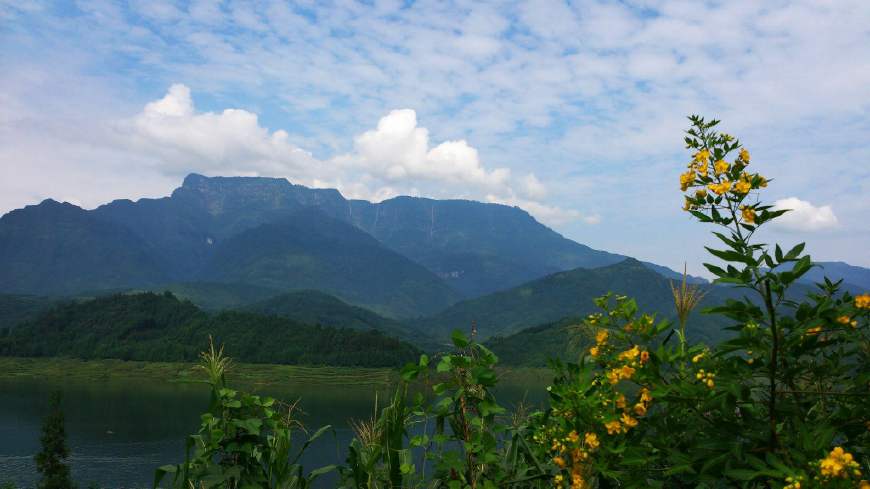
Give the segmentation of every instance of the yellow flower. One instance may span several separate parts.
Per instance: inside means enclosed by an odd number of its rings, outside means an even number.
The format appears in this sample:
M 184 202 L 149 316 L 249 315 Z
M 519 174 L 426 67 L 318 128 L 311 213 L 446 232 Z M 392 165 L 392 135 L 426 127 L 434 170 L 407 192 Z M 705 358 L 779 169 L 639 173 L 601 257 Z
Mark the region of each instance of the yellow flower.
M 685 191 L 693 184 L 696 177 L 694 171 L 690 169 L 686 172 L 680 175 L 680 185 L 681 191 Z
M 809 328 L 806 330 L 805 335 L 815 335 L 819 334 L 822 330 L 822 326 L 814 326 L 816 327 Z
M 739 160 L 745 164 L 749 164 L 750 160 L 750 153 L 744 148 L 742 148 L 739 153 L 739 157 L 738 155 Z
M 844 316 L 840 316 L 835 320 L 839 323 L 845 325 L 849 325 L 851 321 L 851 320 L 848 316 L 842 315 Z
M 627 428 L 631 428 L 637 426 L 638 422 L 637 420 L 626 413 L 623 413 L 621 418 L 622 422 Z
M 598 357 L 600 352 L 598 346 L 594 346 L 590 348 L 589 352 L 591 357 Z
M 637 416 L 643 416 L 646 414 L 647 410 L 646 406 L 641 403 L 639 403 L 634 405 L 634 411 Z
M 731 189 L 731 182 L 727 180 L 723 180 L 721 183 L 715 184 L 717 183 L 712 183 L 708 185 L 709 189 L 718 195 L 722 195 Z
M 729 166 L 730 166 L 726 161 L 722 160 L 719 160 L 715 162 L 714 167 L 715 173 L 718 175 L 725 173 L 729 170 Z
M 706 162 L 704 163 L 699 163 L 693 167 L 695 171 L 702 176 L 706 177 L 708 174 L 708 166 Z
M 599 438 L 598 440 L 597 434 L 589 432 L 590 433 L 586 433 L 584 438 L 586 445 L 591 449 L 597 449 L 600 445 Z
M 744 194 L 748 193 L 751 189 L 751 183 L 745 180 L 740 180 L 734 184 L 733 188 L 733 192 L 737 194 Z
M 599 330 L 597 334 L 596 335 L 596 342 L 599 346 L 607 342 L 609 332 L 606 330 Z
M 705 353 L 700 353 L 692 357 L 692 363 L 698 363 L 705 355 Z
M 704 149 L 695 154 L 694 158 L 696 162 L 702 163 L 706 163 L 709 159 L 710 153 L 708 149 Z
M 870 293 L 864 293 L 866 294 L 859 295 L 855 297 L 854 302 L 855 307 L 861 309 L 870 309 Z
M 579 440 L 579 435 L 576 431 L 572 431 L 568 434 L 567 439 L 567 441 L 569 441 L 573 443 L 577 443 Z
M 634 374 L 636 370 L 633 368 L 627 365 L 624 366 L 620 368 L 620 376 L 624 379 L 630 379 Z
M 846 452 L 843 448 L 838 446 L 833 449 L 826 458 L 822 459 L 819 463 L 820 471 L 822 476 L 828 478 L 848 478 L 850 468 L 853 474 L 860 476 L 859 465 L 854 459 L 851 453 Z
M 640 401 L 644 403 L 648 403 L 652 401 L 653 399 L 648 389 L 644 387 L 644 388 L 641 389 L 640 394 Z
M 758 175 L 757 175 L 759 179 L 759 187 L 762 188 L 766 188 L 768 183 L 767 179 L 765 177 Z
M 626 404 L 626 399 L 624 395 L 620 394 L 618 398 L 616 400 L 616 407 L 620 409 L 621 409 L 625 408 Z
M 554 457 L 553 458 L 553 462 L 558 466 L 563 469 L 566 465 L 566 464 L 565 460 L 560 456 L 556 456 Z
M 640 360 L 641 364 L 644 364 L 648 362 L 649 358 L 649 352 L 647 351 L 642 351 L 640 355 Z
M 695 190 L 695 197 L 696 199 L 700 199 L 705 198 L 707 194 L 706 189 L 702 188 Z
M 754 224 L 756 220 L 756 215 L 755 211 L 752 207 L 746 206 L 740 206 L 741 214 L 744 221 L 749 224 Z
M 608 434 L 612 435 L 615 434 L 619 434 L 622 430 L 621 424 L 618 420 L 614 420 L 609 422 L 605 423 L 605 427 L 607 430 Z
M 619 354 L 618 359 L 623 361 L 627 360 L 629 361 L 633 360 L 639 356 L 640 352 L 640 348 L 636 345 L 630 349 Z
M 858 489 L 870 489 L 870 482 L 869 482 L 866 480 L 861 480 L 859 484 Z

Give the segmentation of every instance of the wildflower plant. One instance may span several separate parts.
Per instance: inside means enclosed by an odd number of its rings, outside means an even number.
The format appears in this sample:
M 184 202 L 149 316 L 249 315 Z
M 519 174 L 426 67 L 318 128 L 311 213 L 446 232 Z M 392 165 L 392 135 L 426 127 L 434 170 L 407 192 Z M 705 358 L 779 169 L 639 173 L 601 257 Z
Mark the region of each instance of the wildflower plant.
M 801 244 L 787 251 L 757 240 L 758 229 L 787 212 L 764 203 L 762 193 L 770 181 L 758 172 L 748 150 L 735 137 L 716 131 L 719 121 L 693 116 L 684 142 L 691 153 L 686 171 L 678 177 L 686 211 L 697 220 L 717 227 L 714 234 L 724 246 L 707 250 L 720 262 L 704 264 L 716 278 L 714 286 L 737 288 L 743 297 L 703 311 L 728 317 L 733 338 L 718 345 L 689 344 L 685 333 L 690 311 L 700 300 L 701 291 L 673 287 L 679 329 L 639 313 L 633 300 L 611 294 L 595 301 L 601 312 L 589 316 L 578 331 L 586 331 L 588 347 L 576 364 L 555 364 L 557 375 L 551 388 L 551 409 L 541 415 L 534 441 L 549 456 L 555 470 L 554 486 L 572 488 L 619 485 L 630 487 L 865 487 L 870 458 L 870 369 L 868 324 L 870 294 L 853 295 L 840 284 L 826 279 L 813 289 L 797 282 L 814 265 Z M 595 447 L 583 445 L 586 434 L 594 435 Z

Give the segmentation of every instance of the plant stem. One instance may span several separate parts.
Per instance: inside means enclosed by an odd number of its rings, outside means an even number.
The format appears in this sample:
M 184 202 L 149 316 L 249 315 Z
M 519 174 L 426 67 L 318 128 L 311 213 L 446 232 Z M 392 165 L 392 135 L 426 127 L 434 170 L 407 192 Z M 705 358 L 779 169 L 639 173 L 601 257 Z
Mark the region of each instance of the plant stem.
M 778 441 L 776 431 L 777 386 L 776 382 L 778 362 L 779 338 L 779 334 L 776 319 L 776 314 L 772 300 L 769 281 L 765 280 L 764 285 L 763 297 L 769 318 L 772 337 L 772 343 L 769 373 L 769 409 L 770 431 L 770 450 L 773 451 L 777 448 Z

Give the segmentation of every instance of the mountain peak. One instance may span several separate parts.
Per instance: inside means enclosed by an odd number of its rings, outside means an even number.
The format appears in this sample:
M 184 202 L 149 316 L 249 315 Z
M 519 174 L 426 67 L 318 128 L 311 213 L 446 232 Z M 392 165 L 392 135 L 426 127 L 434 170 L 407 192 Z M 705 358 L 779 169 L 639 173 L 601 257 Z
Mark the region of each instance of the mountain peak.
M 190 173 L 183 179 L 182 187 L 196 187 L 201 185 L 208 181 L 208 177 L 197 173 Z

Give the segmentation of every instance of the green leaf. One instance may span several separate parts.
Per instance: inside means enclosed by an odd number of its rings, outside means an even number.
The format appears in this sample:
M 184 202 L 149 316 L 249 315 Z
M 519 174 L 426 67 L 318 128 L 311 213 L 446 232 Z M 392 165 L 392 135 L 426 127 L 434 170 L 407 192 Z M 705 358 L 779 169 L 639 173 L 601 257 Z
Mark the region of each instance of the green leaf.
M 463 348 L 468 347 L 469 341 L 465 335 L 459 330 L 455 329 L 451 334 L 451 338 L 453 343 L 456 348 Z

